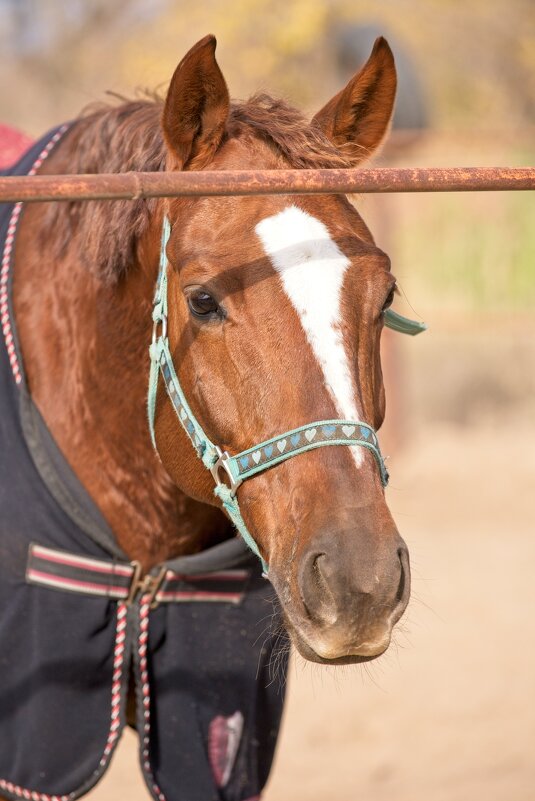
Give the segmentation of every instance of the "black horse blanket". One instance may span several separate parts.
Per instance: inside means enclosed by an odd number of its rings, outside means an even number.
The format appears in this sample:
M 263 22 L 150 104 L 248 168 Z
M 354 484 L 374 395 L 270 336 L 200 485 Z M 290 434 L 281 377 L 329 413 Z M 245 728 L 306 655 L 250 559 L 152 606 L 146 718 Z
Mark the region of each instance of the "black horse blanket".
M 269 667 L 275 636 L 264 633 L 275 601 L 270 585 L 261 577 L 257 561 L 237 538 L 197 555 L 169 561 L 141 582 L 136 566 L 120 551 L 105 520 L 70 469 L 33 403 L 26 385 L 11 301 L 14 245 L 22 204 L 0 204 L 0 241 L 1 245 L 0 310 L 3 336 L 0 345 L 0 797 L 38 801 L 70 801 L 90 789 L 105 772 L 125 724 L 125 706 L 130 672 L 135 677 L 141 766 L 151 795 L 159 801 L 251 801 L 258 798 L 270 771 L 282 710 L 283 690 L 271 679 Z M 35 145 L 12 170 L 15 175 L 35 172 L 67 128 L 63 126 Z

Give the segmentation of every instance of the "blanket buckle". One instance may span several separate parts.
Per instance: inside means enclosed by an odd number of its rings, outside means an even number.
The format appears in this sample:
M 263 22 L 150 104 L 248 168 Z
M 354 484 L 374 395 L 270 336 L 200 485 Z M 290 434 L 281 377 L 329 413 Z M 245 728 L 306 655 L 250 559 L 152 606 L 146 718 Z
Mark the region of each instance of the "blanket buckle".
M 151 609 L 155 609 L 158 605 L 156 598 L 158 592 L 167 574 L 167 569 L 164 565 L 156 575 L 148 574 L 143 575 L 141 563 L 134 561 L 130 563 L 134 569 L 128 595 L 125 602 L 128 607 L 139 597 L 144 598 L 147 594 L 149 597 L 148 601 Z

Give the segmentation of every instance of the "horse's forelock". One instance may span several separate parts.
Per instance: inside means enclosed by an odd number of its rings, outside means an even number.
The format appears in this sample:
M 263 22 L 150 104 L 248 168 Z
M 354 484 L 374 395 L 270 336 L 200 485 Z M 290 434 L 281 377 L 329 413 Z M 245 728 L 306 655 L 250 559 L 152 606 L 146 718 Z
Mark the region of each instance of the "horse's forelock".
M 309 123 L 300 112 L 281 99 L 275 99 L 265 93 L 254 94 L 247 102 L 233 105 L 230 112 L 229 127 L 232 134 L 233 124 L 250 129 L 253 133 L 274 146 L 291 168 L 297 169 L 316 168 L 342 168 L 351 166 L 349 161 L 328 139 L 318 126 Z

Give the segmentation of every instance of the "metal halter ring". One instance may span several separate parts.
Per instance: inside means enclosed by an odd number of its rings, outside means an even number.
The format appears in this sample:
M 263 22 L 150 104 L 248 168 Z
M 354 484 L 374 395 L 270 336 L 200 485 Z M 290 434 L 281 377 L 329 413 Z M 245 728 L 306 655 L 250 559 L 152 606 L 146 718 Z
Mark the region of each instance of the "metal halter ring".
M 153 324 L 152 339 L 152 344 L 154 345 L 158 338 L 158 328 L 161 323 L 161 337 L 165 340 L 167 336 L 167 315 L 163 315 L 155 320 Z
M 228 486 L 234 497 L 238 488 L 242 482 L 242 479 L 235 479 L 235 478 L 228 463 L 231 458 L 228 452 L 223 452 L 219 446 L 215 446 L 215 448 L 218 458 L 216 462 L 209 468 L 217 487 L 223 485 Z M 229 480 L 230 484 L 221 480 L 220 471 L 224 471 Z

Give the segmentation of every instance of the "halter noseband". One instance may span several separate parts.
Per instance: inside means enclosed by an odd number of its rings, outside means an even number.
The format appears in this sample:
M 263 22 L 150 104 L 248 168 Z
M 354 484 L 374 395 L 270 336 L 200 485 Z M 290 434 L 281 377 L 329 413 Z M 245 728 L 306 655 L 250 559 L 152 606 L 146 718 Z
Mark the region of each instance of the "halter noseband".
M 195 417 L 182 390 L 173 363 L 167 335 L 168 300 L 167 295 L 167 262 L 166 249 L 171 230 L 169 220 L 165 216 L 163 224 L 159 272 L 153 306 L 153 336 L 149 351 L 151 360 L 148 397 L 148 420 L 152 442 L 156 450 L 155 431 L 155 414 L 158 379 L 160 371 L 173 408 L 204 466 L 211 472 L 215 482 L 214 491 L 247 545 L 259 558 L 266 576 L 268 567 L 242 517 L 236 493 L 243 481 L 292 457 L 319 447 L 334 445 L 360 446 L 369 449 L 375 457 L 383 486 L 387 485 L 388 475 L 374 429 L 365 422 L 338 419 L 317 421 L 288 431 L 232 456 L 211 441 Z M 385 322 L 395 330 L 412 335 L 426 329 L 426 325 L 409 320 L 388 310 Z

